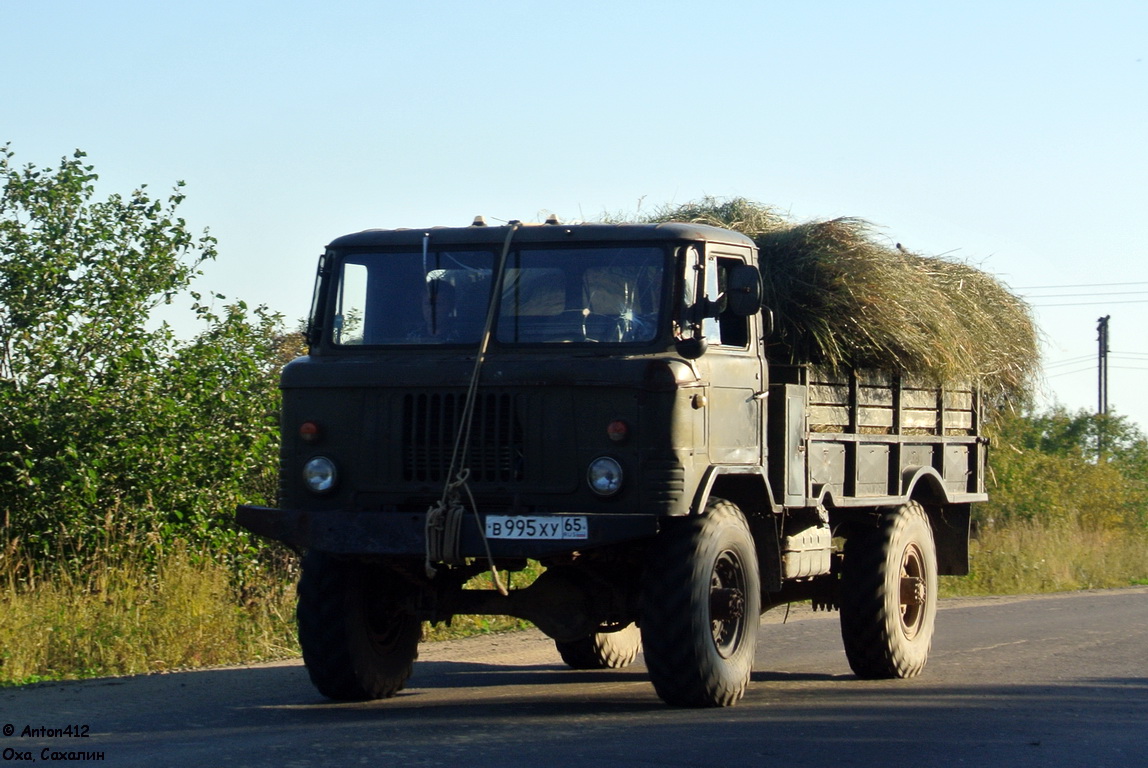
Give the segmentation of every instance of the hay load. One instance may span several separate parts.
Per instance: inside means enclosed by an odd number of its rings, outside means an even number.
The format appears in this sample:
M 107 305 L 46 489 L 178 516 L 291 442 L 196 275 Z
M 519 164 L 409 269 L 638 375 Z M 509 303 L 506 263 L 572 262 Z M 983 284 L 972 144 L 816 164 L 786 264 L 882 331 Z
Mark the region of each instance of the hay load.
M 811 362 L 837 369 L 851 367 L 896 369 L 939 381 L 976 380 L 991 400 L 1022 397 L 1029 393 L 1039 360 L 1036 332 L 1030 308 L 995 277 L 965 263 L 918 254 L 880 241 L 869 222 L 852 217 L 794 224 L 771 208 L 739 198 L 723 201 L 709 198 L 656 212 L 647 220 L 703 223 L 737 230 L 753 238 L 760 249 L 766 301 L 775 313 L 776 343 L 770 355 L 781 362 Z

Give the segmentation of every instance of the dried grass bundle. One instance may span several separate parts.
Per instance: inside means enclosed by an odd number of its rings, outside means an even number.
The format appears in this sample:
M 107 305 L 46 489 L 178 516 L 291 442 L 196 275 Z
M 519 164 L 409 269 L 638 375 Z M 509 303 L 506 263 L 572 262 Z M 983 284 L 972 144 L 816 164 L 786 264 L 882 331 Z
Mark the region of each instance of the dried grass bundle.
M 847 218 L 793 224 L 773 209 L 739 198 L 722 201 L 706 199 L 654 213 L 648 220 L 704 223 L 734 229 L 754 238 L 759 247 L 767 304 L 774 310 L 777 328 L 772 356 L 786 362 L 812 362 L 836 368 L 855 367 L 891 368 L 926 376 L 939 382 L 974 379 L 992 399 L 1025 396 L 1030 390 L 1040 357 L 1031 309 L 996 278 L 970 265 L 936 257 L 925 256 L 882 243 L 866 220 Z
M 760 234 L 785 229 L 791 226 L 789 219 L 774 208 L 742 198 L 719 199 L 707 196 L 699 200 L 688 202 L 679 206 L 660 208 L 642 219 L 650 223 L 673 222 L 683 222 L 708 225 L 734 230 L 753 237 Z

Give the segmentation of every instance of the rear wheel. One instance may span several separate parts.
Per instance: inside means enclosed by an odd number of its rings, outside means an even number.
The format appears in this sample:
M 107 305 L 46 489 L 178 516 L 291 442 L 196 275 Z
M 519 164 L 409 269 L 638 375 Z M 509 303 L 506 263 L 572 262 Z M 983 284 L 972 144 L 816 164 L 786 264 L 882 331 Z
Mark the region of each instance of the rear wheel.
M 573 669 L 615 669 L 627 666 L 633 662 L 641 649 L 641 636 L 638 627 L 632 623 L 615 632 L 601 632 L 573 641 L 555 641 L 555 645 L 564 662 Z
M 336 560 L 316 551 L 305 556 L 298 592 L 297 616 L 299 639 L 305 663 L 312 682 L 323 695 L 336 700 L 365 700 L 391 697 L 403 688 L 411 673 L 421 635 L 421 621 L 400 606 L 401 589 L 392 574 L 376 566 Z
M 741 698 L 750 679 L 760 613 L 760 586 L 755 548 L 748 524 L 736 504 L 713 498 L 702 515 L 675 521 L 654 543 L 644 577 L 641 602 L 641 633 L 649 675 L 659 696 L 668 704 L 693 707 L 730 706 Z
M 906 678 L 920 674 L 926 664 L 934 630 L 938 583 L 935 545 L 927 515 L 919 503 L 911 502 L 882 516 L 876 528 L 853 532 L 846 541 L 841 586 L 841 631 L 849 664 L 856 675 L 865 679 Z

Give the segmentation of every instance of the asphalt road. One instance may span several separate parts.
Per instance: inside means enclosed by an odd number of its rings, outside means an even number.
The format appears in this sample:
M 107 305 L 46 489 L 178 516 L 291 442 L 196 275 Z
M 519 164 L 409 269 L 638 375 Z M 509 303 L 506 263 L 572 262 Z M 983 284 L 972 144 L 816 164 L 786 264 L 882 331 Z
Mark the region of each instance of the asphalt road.
M 932 656 L 923 677 L 906 681 L 859 681 L 851 675 L 842 650 L 835 614 L 796 612 L 773 611 L 764 618 L 752 687 L 738 707 L 716 710 L 680 710 L 659 703 L 640 663 L 620 671 L 580 672 L 565 669 L 548 639 L 534 632 L 424 645 L 409 688 L 392 700 L 362 704 L 330 704 L 314 691 L 300 662 L 34 686 L 0 691 L 0 728 L 12 724 L 14 733 L 0 737 L 5 765 L 24 765 L 69 752 L 101 753 L 108 766 L 543 766 L 547 768 L 610 766 L 752 766 L 1148 766 L 1148 588 L 1035 597 L 942 601 Z M 88 738 L 20 736 L 25 727 L 62 729 L 68 725 L 88 728 Z

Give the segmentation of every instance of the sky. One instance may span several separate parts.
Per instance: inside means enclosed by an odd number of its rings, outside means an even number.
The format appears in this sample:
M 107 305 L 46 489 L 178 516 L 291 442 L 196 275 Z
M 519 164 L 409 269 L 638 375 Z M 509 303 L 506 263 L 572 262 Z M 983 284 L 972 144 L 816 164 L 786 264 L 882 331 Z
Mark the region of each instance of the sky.
M 0 144 L 10 143 L 17 163 L 47 167 L 81 148 L 100 175 L 99 194 L 128 193 L 143 184 L 163 196 L 181 179 L 188 186 L 181 212 L 193 230 L 211 229 L 220 251 L 196 286 L 281 312 L 291 325 L 308 311 L 316 258 L 330 239 L 366 228 L 466 225 L 479 213 L 490 221 L 593 220 L 605 214 L 636 213 L 708 197 L 743 197 L 775 207 L 798 221 L 856 215 L 911 251 L 963 260 L 997 276 L 1033 304 L 1045 351 L 1040 404 L 1097 409 L 1097 318 L 1110 315 L 1109 404 L 1148 431 L 1148 163 L 1148 4 L 1142 0 L 905 2 L 626 2 L 325 2 L 0 0 Z

